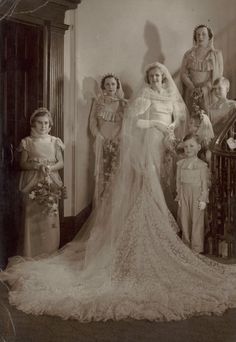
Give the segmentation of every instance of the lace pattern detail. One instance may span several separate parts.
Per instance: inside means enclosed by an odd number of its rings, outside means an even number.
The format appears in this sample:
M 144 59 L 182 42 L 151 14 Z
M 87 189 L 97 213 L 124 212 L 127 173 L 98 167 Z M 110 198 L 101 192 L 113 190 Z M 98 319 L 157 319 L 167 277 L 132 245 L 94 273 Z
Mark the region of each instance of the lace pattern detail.
M 180 239 L 173 231 L 175 224 L 167 212 L 166 217 L 157 215 L 157 209 L 150 186 L 144 182 L 142 189 L 116 241 L 112 246 L 113 253 L 107 256 L 107 262 L 101 267 L 96 268 L 96 261 L 92 276 L 79 271 L 78 255 L 76 249 L 68 248 L 66 252 L 49 259 L 42 260 L 16 265 L 11 271 L 13 288 L 10 294 L 10 302 L 27 313 L 58 315 L 64 319 L 73 318 L 83 321 L 133 318 L 138 319 L 161 320 L 179 320 L 195 315 L 209 314 L 213 313 L 222 314 L 227 308 L 236 306 L 235 285 L 236 270 L 234 266 L 221 265 L 204 257 L 193 253 Z

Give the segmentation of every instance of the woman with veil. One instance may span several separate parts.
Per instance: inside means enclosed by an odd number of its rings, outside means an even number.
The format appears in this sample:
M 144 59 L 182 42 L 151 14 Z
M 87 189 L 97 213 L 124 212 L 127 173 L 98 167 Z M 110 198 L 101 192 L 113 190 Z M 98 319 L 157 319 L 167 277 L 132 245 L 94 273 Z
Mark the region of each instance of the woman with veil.
M 220 314 L 230 307 L 236 307 L 236 267 L 218 264 L 194 253 L 184 245 L 176 233 L 177 226 L 166 205 L 160 181 L 161 163 L 165 146 L 170 144 L 174 131 L 179 134 L 184 129 L 186 110 L 184 103 L 167 68 L 158 62 L 146 67 L 146 82 L 133 100 L 131 100 L 124 118 L 121 139 L 121 159 L 119 168 L 113 176 L 100 205 L 95 209 L 76 239 L 66 246 L 54 256 L 11 264 L 1 276 L 12 285 L 9 295 L 10 303 L 27 313 L 57 315 L 65 319 L 74 318 L 80 321 L 118 320 L 127 318 L 157 320 L 180 320 L 193 315 Z

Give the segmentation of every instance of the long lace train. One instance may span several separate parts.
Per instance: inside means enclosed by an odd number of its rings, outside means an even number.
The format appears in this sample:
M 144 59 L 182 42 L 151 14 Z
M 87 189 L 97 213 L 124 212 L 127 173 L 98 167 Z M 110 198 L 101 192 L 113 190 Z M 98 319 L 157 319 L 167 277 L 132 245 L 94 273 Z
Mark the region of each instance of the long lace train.
M 145 183 L 119 235 L 114 251 L 102 266 L 95 263 L 92 270 L 80 271 L 78 261 L 79 246 L 75 241 L 67 247 L 62 253 L 51 258 L 21 263 L 13 266 L 8 277 L 13 287 L 10 293 L 10 303 L 27 313 L 58 315 L 64 319 L 73 318 L 83 321 L 133 318 L 138 319 L 161 320 L 179 320 L 190 316 L 215 313 L 220 314 L 230 307 L 236 307 L 236 267 L 219 264 L 193 253 L 182 242 L 173 231 L 174 222 L 171 217 L 168 225 L 157 214 L 157 209 L 150 187 Z
M 7 269 L 0 277 L 7 280 L 12 286 L 9 296 L 11 303 L 27 313 L 58 315 L 64 319 L 73 318 L 83 321 L 133 318 L 155 320 L 179 320 L 193 315 L 212 314 L 222 314 L 227 308 L 236 307 L 236 266 L 227 266 L 213 262 L 207 258 L 199 256 L 186 247 L 177 235 L 177 225 L 167 208 L 160 182 L 160 173 L 165 146 L 164 142 L 169 134 L 159 127 L 149 126 L 150 117 L 162 119 L 163 113 L 170 118 L 173 114 L 179 124 L 184 127 L 185 106 L 176 86 L 167 69 L 162 65 L 156 63 L 165 76 L 165 86 L 161 94 L 154 92 L 147 84 L 129 106 L 123 121 L 121 144 L 120 167 L 111 179 L 111 184 L 106 189 L 103 198 L 75 240 L 53 256 L 41 259 L 10 264 Z M 136 125 L 139 118 L 145 121 L 147 128 L 143 129 Z M 161 108 L 161 114 L 157 111 Z

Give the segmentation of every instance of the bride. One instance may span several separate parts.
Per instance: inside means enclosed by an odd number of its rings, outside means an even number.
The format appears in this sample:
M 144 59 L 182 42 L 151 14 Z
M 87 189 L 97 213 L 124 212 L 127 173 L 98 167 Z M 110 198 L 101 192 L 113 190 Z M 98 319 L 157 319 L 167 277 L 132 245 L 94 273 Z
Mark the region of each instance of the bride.
M 123 124 L 121 143 L 121 162 L 99 207 L 95 209 L 77 238 L 53 256 L 30 261 L 22 260 L 9 265 L 1 277 L 9 282 L 11 286 L 9 297 L 10 303 L 26 313 L 57 315 L 64 319 L 73 318 L 80 321 L 105 320 L 111 319 L 118 320 L 127 318 L 157 320 L 179 320 L 195 315 L 223 313 L 227 308 L 236 307 L 236 267 L 218 264 L 194 253 L 184 245 L 176 233 L 177 226 L 166 205 L 160 182 L 161 163 L 164 150 L 171 140 L 173 130 L 179 134 L 184 126 L 186 111 L 183 101 L 168 70 L 161 63 L 153 63 L 146 68 L 146 81 L 139 93 L 130 103 Z

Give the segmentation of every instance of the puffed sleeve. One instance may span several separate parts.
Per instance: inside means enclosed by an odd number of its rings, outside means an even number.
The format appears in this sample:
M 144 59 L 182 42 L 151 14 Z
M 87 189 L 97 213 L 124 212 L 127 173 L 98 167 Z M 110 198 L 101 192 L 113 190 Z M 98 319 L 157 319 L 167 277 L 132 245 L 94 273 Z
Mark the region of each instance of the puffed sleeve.
M 213 61 L 213 82 L 218 78 L 222 76 L 223 74 L 223 56 L 221 50 L 215 50 L 213 56 L 214 56 Z
M 89 127 L 91 132 L 94 137 L 96 137 L 99 131 L 98 126 L 97 117 L 97 113 L 98 103 L 96 99 L 94 98 L 92 101 L 90 113 L 89 122 Z
M 29 137 L 25 137 L 27 138 L 22 139 L 18 147 L 17 148 L 17 152 L 29 151 Z
M 199 200 L 199 201 L 208 203 L 209 201 L 209 193 L 208 189 L 209 179 L 209 171 L 208 167 L 206 163 L 202 163 L 201 167 L 200 168 L 201 187 L 201 194 Z
M 65 146 L 61 139 L 60 138 L 56 138 L 55 143 L 57 148 L 62 150 L 63 152 L 65 150 Z

